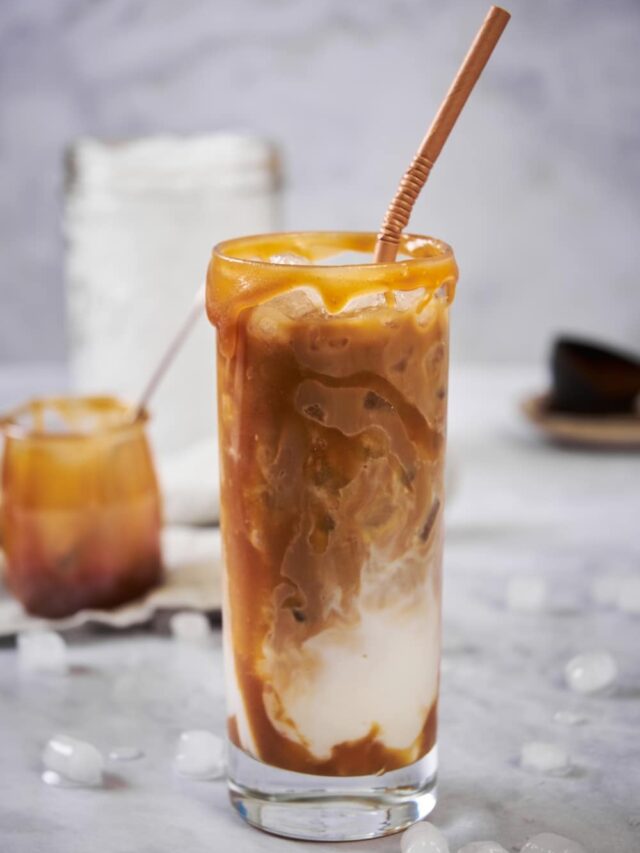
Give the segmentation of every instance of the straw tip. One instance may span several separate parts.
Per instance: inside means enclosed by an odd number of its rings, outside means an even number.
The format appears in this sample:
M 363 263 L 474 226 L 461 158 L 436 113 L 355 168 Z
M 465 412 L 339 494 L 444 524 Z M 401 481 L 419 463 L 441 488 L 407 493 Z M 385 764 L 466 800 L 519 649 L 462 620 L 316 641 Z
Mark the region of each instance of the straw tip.
M 498 17 L 502 18 L 506 23 L 511 17 L 511 13 L 507 10 L 502 7 L 497 6 L 493 5 L 490 10 L 489 14 Z

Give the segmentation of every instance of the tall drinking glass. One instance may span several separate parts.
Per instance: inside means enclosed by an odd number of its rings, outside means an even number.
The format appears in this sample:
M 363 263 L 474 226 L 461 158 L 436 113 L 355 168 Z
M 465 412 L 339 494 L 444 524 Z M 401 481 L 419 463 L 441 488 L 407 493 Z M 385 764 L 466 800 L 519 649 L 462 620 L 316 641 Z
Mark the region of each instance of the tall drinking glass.
M 278 834 L 306 839 L 345 840 L 372 837 L 400 830 L 431 812 L 436 798 L 436 722 L 439 675 L 443 490 L 448 366 L 448 315 L 458 274 L 452 250 L 438 239 L 405 235 L 396 263 L 373 265 L 374 233 L 295 233 L 228 240 L 215 248 L 208 275 L 207 312 L 218 329 L 218 375 L 222 524 L 225 558 L 224 634 L 232 804 L 249 823 Z

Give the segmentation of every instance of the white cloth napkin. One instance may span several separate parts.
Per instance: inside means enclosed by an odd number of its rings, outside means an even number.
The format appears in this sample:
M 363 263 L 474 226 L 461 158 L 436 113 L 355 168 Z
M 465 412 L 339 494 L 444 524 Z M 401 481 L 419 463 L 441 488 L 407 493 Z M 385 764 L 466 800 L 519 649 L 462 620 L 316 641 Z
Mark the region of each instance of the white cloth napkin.
M 219 610 L 222 602 L 221 589 L 221 536 L 218 528 L 205 528 L 171 527 L 164 530 L 162 536 L 163 557 L 166 570 L 164 581 L 141 598 L 109 610 L 82 610 L 67 618 L 51 620 L 30 616 L 0 583 L 0 637 L 13 635 L 22 631 L 38 629 L 64 630 L 92 623 L 107 625 L 113 628 L 123 628 L 147 622 L 156 611 L 185 609 L 207 611 Z M 0 550 L 0 578 L 2 574 L 3 555 Z
M 165 523 L 169 525 L 199 525 L 216 523 L 219 517 L 219 462 L 217 440 L 207 439 L 191 445 L 182 450 L 160 456 L 158 462 L 158 474 L 163 497 Z

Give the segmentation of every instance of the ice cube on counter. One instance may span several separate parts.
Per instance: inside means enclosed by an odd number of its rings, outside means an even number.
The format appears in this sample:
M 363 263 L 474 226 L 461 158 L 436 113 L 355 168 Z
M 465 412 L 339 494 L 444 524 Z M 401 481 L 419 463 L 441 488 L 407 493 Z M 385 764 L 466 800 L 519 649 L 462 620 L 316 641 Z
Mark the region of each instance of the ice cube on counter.
M 470 842 L 459 849 L 458 853 L 508 853 L 504 847 L 495 841 L 477 841 L 475 842 Z
M 449 845 L 442 833 L 432 824 L 426 821 L 422 821 L 413 825 L 402 834 L 401 839 L 401 849 L 402 853 L 449 853 Z
M 173 636 L 177 641 L 195 645 L 205 645 L 208 641 L 211 635 L 211 631 L 209 623 L 207 619 L 203 614 L 195 612 L 186 611 L 174 614 L 170 620 L 170 629 Z
M 533 575 L 511 578 L 507 586 L 507 605 L 510 610 L 521 612 L 539 612 L 545 608 L 547 600 L 547 587 L 544 579 Z
M 211 732 L 204 730 L 190 730 L 182 733 L 179 739 L 174 764 L 175 770 L 182 776 L 197 780 L 205 780 L 219 778 L 226 773 L 226 744 L 224 740 Z
M 520 763 L 523 768 L 550 775 L 565 775 L 572 768 L 568 752 L 562 745 L 539 741 L 530 741 L 523 744 L 521 750 Z
M 629 578 L 622 583 L 619 588 L 616 603 L 618 607 L 622 612 L 633 615 L 640 615 L 640 578 Z
M 565 709 L 557 710 L 553 717 L 554 722 L 568 726 L 577 726 L 585 723 L 589 720 L 583 713 Z
M 577 842 L 556 834 L 550 833 L 541 833 L 529 839 L 521 849 L 521 853 L 586 853 L 584 847 Z M 611 853 L 615 853 L 612 849 Z
M 134 746 L 119 746 L 112 748 L 109 752 L 108 757 L 113 761 L 125 762 L 137 760 L 143 757 L 145 753 L 141 748 Z
M 51 772 L 59 775 L 62 780 L 80 786 L 99 786 L 102 782 L 102 778 L 104 763 L 102 755 L 94 745 L 71 736 L 63 734 L 57 734 L 48 741 L 42 755 L 44 765 L 49 774 L 45 774 L 49 779 L 42 777 L 46 783 L 52 784 Z
M 614 685 L 618 676 L 618 669 L 616 661 L 609 653 L 602 651 L 595 651 L 576 655 L 565 665 L 565 677 L 568 687 L 575 692 L 583 694 L 592 694 L 606 691 Z
M 18 634 L 17 640 L 18 660 L 20 668 L 26 671 L 65 674 L 68 669 L 66 642 L 57 632 L 47 631 L 38 631 L 34 630 Z

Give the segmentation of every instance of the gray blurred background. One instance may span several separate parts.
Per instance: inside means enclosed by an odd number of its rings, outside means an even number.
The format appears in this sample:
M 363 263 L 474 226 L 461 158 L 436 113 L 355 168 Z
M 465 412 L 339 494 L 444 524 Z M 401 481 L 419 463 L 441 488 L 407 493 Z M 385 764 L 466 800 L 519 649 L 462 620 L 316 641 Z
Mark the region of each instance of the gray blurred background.
M 61 218 L 63 149 L 78 135 L 121 137 L 153 133 L 243 129 L 273 138 L 281 144 L 286 164 L 285 225 L 290 228 L 351 228 L 375 230 L 399 179 L 489 4 L 485 0 L 214 0 L 2 0 L 0 10 L 0 363 L 65 359 Z M 441 158 L 413 216 L 411 230 L 432 233 L 454 244 L 461 269 L 454 328 L 454 355 L 461 360 L 532 360 L 542 357 L 553 334 L 560 330 L 588 333 L 632 347 L 640 342 L 640 3 L 636 0 L 509 0 L 514 19 Z

